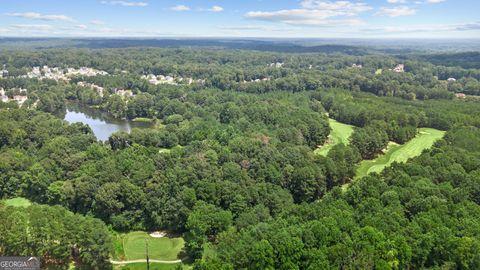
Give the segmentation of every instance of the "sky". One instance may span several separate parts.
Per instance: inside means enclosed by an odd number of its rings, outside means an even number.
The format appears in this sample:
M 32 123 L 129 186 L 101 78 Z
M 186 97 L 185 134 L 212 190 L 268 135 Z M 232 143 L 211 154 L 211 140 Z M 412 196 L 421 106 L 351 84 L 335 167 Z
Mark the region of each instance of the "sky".
M 457 38 L 480 38 L 480 0 L 361 0 L 339 1 L 304 0 L 69 0 L 0 0 L 0 36 L 19 37 L 232 37 L 291 38 Z

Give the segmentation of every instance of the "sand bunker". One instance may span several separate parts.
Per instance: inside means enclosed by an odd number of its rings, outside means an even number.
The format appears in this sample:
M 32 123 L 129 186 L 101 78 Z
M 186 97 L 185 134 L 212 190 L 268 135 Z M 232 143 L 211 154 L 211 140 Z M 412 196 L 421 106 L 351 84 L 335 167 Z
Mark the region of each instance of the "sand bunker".
M 156 238 L 161 238 L 166 236 L 166 232 L 155 231 L 155 232 L 150 233 L 150 236 Z

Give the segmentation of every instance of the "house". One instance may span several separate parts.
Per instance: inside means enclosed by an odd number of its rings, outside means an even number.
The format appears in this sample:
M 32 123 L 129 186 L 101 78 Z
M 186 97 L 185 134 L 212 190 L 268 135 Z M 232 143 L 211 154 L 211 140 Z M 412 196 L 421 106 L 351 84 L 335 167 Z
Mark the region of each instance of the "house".
M 100 86 L 94 84 L 86 83 L 81 81 L 76 83 L 78 84 L 76 85 L 83 87 L 89 88 L 96 91 L 99 95 L 101 97 L 105 96 L 104 95 L 104 88 Z
M 5 92 L 4 88 L 0 88 L 0 96 L 5 96 L 6 94 L 6 90 Z
M 456 82 L 456 79 L 452 77 L 450 78 L 448 78 L 447 81 L 450 82 Z
M 133 92 L 130 90 L 118 89 L 114 89 L 115 94 L 116 94 L 123 97 L 131 97 L 133 96 Z
M 6 66 L 4 63 L 3 68 L 2 72 L 1 70 L 0 73 L 1 77 L 8 77 L 8 69 L 7 71 Z
M 23 96 L 17 95 L 12 98 L 18 103 L 19 107 L 20 106 L 28 99 L 27 96 Z
M 255 79 L 251 79 L 247 81 L 248 80 L 243 80 L 243 83 L 252 83 L 264 81 L 268 81 L 271 79 L 266 77 L 261 79 L 259 78 Z
M 285 64 L 282 62 L 278 62 L 274 63 L 270 63 L 270 64 L 269 66 L 271 67 L 280 68 Z
M 462 98 L 462 99 L 466 98 L 466 95 L 463 93 L 457 93 L 454 95 L 458 98 Z
M 4 95 L 1 95 L 0 98 L 1 101 L 4 102 L 8 102 L 9 100 L 8 96 Z
M 392 70 L 395 72 L 399 73 L 403 73 L 404 71 L 405 65 L 403 64 L 399 64 Z
M 148 80 L 150 84 L 156 85 L 160 84 L 160 81 L 159 81 L 155 78 L 153 79 Z
M 108 72 L 99 70 L 92 68 L 86 67 L 82 67 L 79 69 L 72 68 L 68 68 L 67 67 L 65 76 L 79 76 L 77 75 L 84 76 L 88 76 L 86 77 L 101 75 L 108 75 Z
M 363 65 L 359 64 L 357 65 L 355 62 L 352 66 L 352 68 L 359 68 L 359 69 L 363 68 Z
M 104 96 L 104 88 L 100 86 L 93 84 L 89 87 L 91 87 L 91 89 L 97 91 L 97 92 L 101 98 L 102 97 Z
M 40 67 L 33 67 L 31 72 L 30 72 L 26 75 L 30 78 L 33 78 L 41 76 L 41 72 Z

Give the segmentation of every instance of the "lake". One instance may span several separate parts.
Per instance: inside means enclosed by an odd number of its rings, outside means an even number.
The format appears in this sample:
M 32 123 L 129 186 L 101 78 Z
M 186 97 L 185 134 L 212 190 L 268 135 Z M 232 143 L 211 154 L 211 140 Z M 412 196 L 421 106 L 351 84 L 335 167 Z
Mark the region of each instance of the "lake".
M 148 128 L 152 127 L 152 123 L 130 121 L 130 120 L 116 118 L 106 112 L 76 103 L 66 103 L 67 110 L 64 119 L 70 123 L 75 123 L 79 122 L 84 124 L 89 125 L 97 139 L 101 141 L 107 141 L 111 134 L 120 131 L 130 132 L 134 128 Z

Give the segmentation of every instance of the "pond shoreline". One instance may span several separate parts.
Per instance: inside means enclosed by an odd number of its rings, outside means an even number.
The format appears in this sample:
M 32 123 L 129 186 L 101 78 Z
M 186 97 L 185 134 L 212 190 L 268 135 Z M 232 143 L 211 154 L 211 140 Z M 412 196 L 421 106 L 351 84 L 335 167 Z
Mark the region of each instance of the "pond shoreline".
M 153 119 L 149 121 L 142 119 L 132 120 L 116 118 L 111 114 L 100 109 L 81 104 L 77 102 L 65 102 L 66 110 L 63 119 L 70 123 L 82 123 L 88 125 L 92 130 L 94 134 L 99 141 L 107 141 L 111 134 L 120 131 L 122 131 L 130 133 L 133 128 L 150 128 L 154 126 Z

